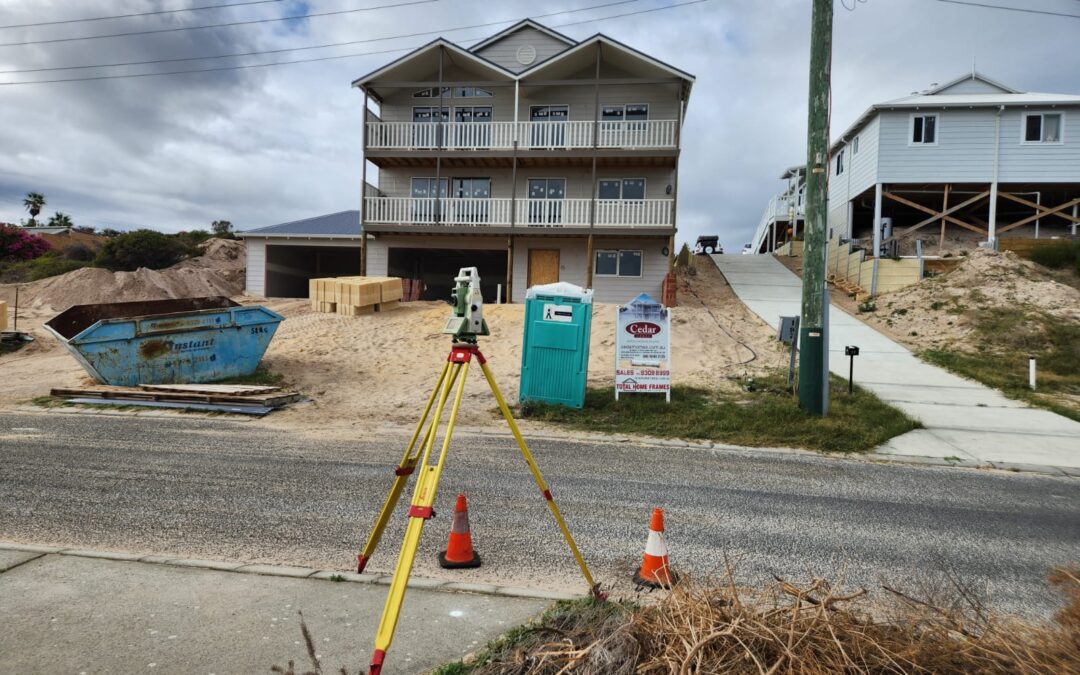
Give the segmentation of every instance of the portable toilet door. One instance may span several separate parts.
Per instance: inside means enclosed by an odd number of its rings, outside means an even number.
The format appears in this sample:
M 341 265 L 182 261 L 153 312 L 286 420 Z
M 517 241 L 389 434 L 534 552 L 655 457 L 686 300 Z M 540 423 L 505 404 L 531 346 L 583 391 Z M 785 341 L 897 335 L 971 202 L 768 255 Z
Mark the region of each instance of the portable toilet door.
M 593 292 L 565 282 L 534 286 L 527 290 L 519 397 L 520 402 L 531 400 L 577 408 L 583 408 L 587 381 Z

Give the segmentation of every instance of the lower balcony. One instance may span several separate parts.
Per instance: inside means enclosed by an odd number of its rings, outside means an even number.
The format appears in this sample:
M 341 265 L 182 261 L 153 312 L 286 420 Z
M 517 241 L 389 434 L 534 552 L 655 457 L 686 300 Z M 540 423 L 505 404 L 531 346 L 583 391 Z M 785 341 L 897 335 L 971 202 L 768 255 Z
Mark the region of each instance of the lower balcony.
M 674 200 L 668 199 L 616 200 L 565 199 L 456 198 L 366 197 L 365 202 L 364 225 L 382 225 L 447 227 L 506 228 L 511 227 L 588 228 L 595 217 L 594 226 L 600 228 L 671 228 L 674 224 Z

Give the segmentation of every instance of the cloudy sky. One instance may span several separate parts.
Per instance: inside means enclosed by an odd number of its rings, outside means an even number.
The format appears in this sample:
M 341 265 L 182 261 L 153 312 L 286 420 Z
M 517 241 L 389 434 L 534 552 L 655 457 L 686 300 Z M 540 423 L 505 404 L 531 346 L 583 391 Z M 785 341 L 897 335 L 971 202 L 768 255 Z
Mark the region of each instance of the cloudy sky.
M 359 206 L 361 96 L 349 82 L 431 39 L 434 35 L 374 41 L 370 39 L 436 30 L 465 47 L 504 26 L 456 31 L 447 29 L 599 5 L 605 0 L 551 0 L 547 2 L 439 0 L 392 9 L 216 28 L 90 40 L 42 41 L 311 14 L 417 0 L 286 0 L 256 3 L 241 0 L 0 0 L 0 26 L 243 2 L 246 6 L 101 21 L 0 29 L 0 183 L 0 221 L 16 222 L 26 216 L 20 202 L 28 190 L 47 195 L 46 216 L 57 210 L 70 214 L 77 224 L 124 229 L 143 226 L 169 231 L 207 227 L 213 219 L 228 219 L 241 230 Z M 748 241 L 769 196 L 782 186 L 777 177 L 785 167 L 804 162 L 810 0 L 718 0 L 646 14 L 604 20 L 600 17 L 680 3 L 686 0 L 638 0 L 632 3 L 540 19 L 579 40 L 600 31 L 696 75 L 685 134 L 680 179 L 680 241 L 715 232 L 730 249 Z M 871 103 L 899 97 L 970 71 L 973 56 L 980 72 L 1021 90 L 1080 94 L 1080 19 L 987 9 L 935 0 L 835 0 L 833 131 L 840 132 Z M 74 70 L 12 71 L 257 52 L 362 40 L 360 44 L 246 57 Z M 191 74 L 16 85 L 8 83 L 163 72 L 347 55 L 317 62 Z M 1080 15 L 1080 0 L 974 0 Z

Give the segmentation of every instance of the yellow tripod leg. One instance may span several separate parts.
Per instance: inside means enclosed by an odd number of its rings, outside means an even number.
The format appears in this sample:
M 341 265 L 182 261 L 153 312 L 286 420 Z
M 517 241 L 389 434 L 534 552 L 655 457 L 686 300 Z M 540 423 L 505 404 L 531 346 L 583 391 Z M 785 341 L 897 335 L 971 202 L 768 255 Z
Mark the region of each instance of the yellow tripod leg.
M 423 440 L 418 444 L 423 427 L 427 421 L 433 405 L 447 378 L 451 363 L 447 361 L 444 365 L 414 431 L 400 463 L 395 470 L 395 480 L 363 549 L 357 557 L 357 572 L 362 573 L 366 565 L 379 543 L 382 535 L 412 473 L 422 451 L 428 441 L 428 437 L 434 433 L 438 425 L 438 417 L 433 420 Z M 452 386 L 452 377 L 448 386 Z
M 604 594 L 600 593 L 599 586 L 595 582 L 564 520 L 538 467 L 521 434 L 499 389 L 491 371 L 484 360 L 480 359 L 481 368 L 503 415 L 508 424 L 525 460 L 553 515 L 586 580 L 592 595 L 599 599 L 604 599 Z
M 453 381 L 457 379 L 457 388 L 438 461 L 434 466 L 429 463 L 435 435 L 429 431 L 412 503 L 409 510 L 409 521 L 376 636 L 374 650 L 369 675 L 379 675 L 387 651 L 391 645 L 407 585 L 418 549 L 425 521 L 433 516 L 433 505 L 464 391 L 468 366 L 468 361 L 464 363 L 454 363 L 451 375 L 440 398 L 433 424 L 437 423 L 441 418 L 444 405 Z

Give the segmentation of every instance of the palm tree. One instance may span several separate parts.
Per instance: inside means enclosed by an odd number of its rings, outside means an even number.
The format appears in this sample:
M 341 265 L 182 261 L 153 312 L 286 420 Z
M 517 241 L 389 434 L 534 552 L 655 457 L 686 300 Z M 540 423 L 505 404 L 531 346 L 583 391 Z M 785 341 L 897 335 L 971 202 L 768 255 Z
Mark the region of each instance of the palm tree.
M 35 218 L 40 212 L 42 208 L 46 203 L 45 197 L 41 193 L 29 192 L 23 202 L 25 207 L 29 212 L 31 217 L 29 222 L 32 227 L 37 225 Z
M 49 219 L 48 224 L 49 226 L 60 227 L 72 227 L 73 223 L 70 217 L 63 213 L 58 211 Z

